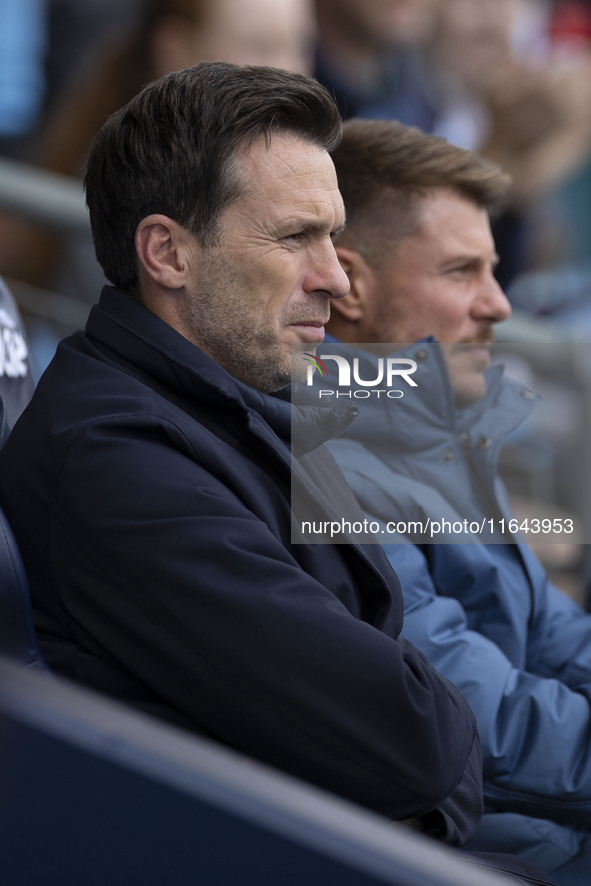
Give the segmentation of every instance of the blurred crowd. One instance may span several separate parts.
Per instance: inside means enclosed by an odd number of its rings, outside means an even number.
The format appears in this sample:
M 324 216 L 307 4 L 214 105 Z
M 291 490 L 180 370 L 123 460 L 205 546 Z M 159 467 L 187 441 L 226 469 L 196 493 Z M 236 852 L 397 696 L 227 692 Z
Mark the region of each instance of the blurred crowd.
M 525 313 L 566 317 L 569 322 L 591 319 L 591 263 L 588 256 L 591 230 L 591 6 L 589 0 L 121 0 L 0 0 L 0 155 L 74 177 L 82 177 L 88 145 L 106 117 L 153 78 L 204 59 L 266 64 L 312 73 L 336 95 L 344 117 L 394 118 L 444 136 L 460 146 L 473 148 L 504 167 L 513 178 L 510 204 L 494 224 L 499 257 L 498 278 Z M 57 236 L 51 229 L 5 212 L 0 218 L 0 275 L 93 303 L 103 280 L 88 239 Z M 568 268 L 570 297 L 563 297 L 561 279 Z

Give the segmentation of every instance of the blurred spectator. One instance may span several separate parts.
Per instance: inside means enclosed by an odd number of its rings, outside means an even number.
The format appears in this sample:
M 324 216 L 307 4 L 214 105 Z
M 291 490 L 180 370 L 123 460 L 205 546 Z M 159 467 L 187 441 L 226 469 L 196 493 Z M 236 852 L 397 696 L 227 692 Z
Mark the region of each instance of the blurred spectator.
M 587 112 L 591 98 L 591 56 L 583 43 L 574 45 L 565 61 L 564 46 L 559 54 L 553 53 L 550 44 L 543 56 L 535 59 L 517 51 L 516 37 L 519 32 L 519 22 L 526 0 L 440 0 L 430 55 L 437 73 L 441 106 L 446 117 L 454 107 L 478 108 L 480 112 L 479 126 L 472 126 L 472 131 L 458 131 L 442 116 L 438 126 L 448 138 L 463 147 L 478 148 L 514 175 L 513 200 L 525 203 L 542 190 L 555 185 L 587 157 L 591 143 L 591 121 Z
M 55 103 L 76 78 L 83 76 L 86 67 L 105 41 L 130 30 L 136 22 L 145 0 L 26 0 L 0 0 L 0 154 L 17 159 L 29 159 L 39 128 Z
M 75 78 L 70 89 L 50 118 L 40 138 L 34 162 L 45 168 L 74 176 L 82 176 L 87 152 L 93 137 L 109 115 L 124 104 L 146 84 L 168 72 L 186 67 L 202 60 L 215 60 L 269 65 L 306 73 L 312 70 L 315 29 L 311 0 L 147 0 L 135 32 L 112 40 L 95 60 L 94 70 L 84 78 Z M 90 239 L 73 238 L 65 242 L 46 229 L 11 218 L 0 218 L 0 273 L 18 280 L 85 300 L 94 301 L 97 289 L 105 282 Z
M 363 116 L 369 118 L 388 119 L 395 118 L 426 130 L 432 130 L 437 113 L 436 100 L 419 48 L 430 30 L 435 0 L 315 0 L 319 33 L 316 63 L 316 77 L 334 93 L 343 117 Z
M 497 222 L 494 230 L 502 260 L 497 273 L 504 286 L 524 269 L 557 263 L 573 255 L 573 248 L 586 249 L 591 235 L 590 201 L 591 173 L 581 180 L 591 149 L 591 103 L 590 4 L 575 0 L 407 0 L 316 0 L 319 34 L 316 76 L 335 93 L 343 116 L 394 119 L 443 136 L 458 146 L 476 150 L 508 171 L 514 180 L 510 207 Z
M 37 124 L 43 101 L 45 84 L 44 57 L 46 42 L 46 28 L 45 5 L 43 0 L 0 0 L 0 154 L 18 157 L 22 154 L 28 136 Z
M 84 76 L 96 56 L 107 43 L 133 31 L 143 11 L 145 0 L 45 0 L 47 11 L 48 43 L 46 56 L 47 88 L 46 106 L 51 110 L 55 103 L 76 80 Z
M 39 165 L 69 175 L 81 175 L 91 140 L 108 116 L 135 95 L 143 86 L 166 73 L 192 65 L 201 60 L 215 60 L 269 65 L 309 73 L 311 68 L 314 30 L 309 0 L 146 0 L 142 17 L 134 33 L 112 41 L 97 59 L 93 70 L 84 80 L 75 83 L 49 123 L 38 153 Z
M 504 285 L 524 268 L 559 262 L 569 254 L 569 207 L 558 196 L 570 178 L 586 166 L 591 150 L 591 56 L 586 38 L 566 39 L 566 25 L 560 25 L 559 7 L 534 0 L 439 0 L 436 10 L 436 22 L 428 50 L 434 81 L 438 83 L 440 115 L 434 130 L 460 146 L 476 149 L 486 158 L 503 166 L 513 177 L 512 210 L 496 233 L 504 260 L 511 258 L 511 267 L 504 267 Z
M 111 40 L 84 79 L 75 79 L 67 95 L 49 123 L 38 152 L 37 160 L 40 165 L 65 174 L 78 175 L 82 170 L 91 140 L 109 114 L 122 106 L 146 84 L 168 72 L 186 67 L 202 60 L 217 60 L 247 63 L 267 64 L 307 73 L 311 70 L 314 30 L 310 0 L 147 0 L 134 32 Z
M 591 41 L 591 4 L 586 0 L 556 0 L 552 13 L 549 30 L 550 37 L 555 49 L 564 48 L 567 59 L 575 51 L 580 49 L 587 50 Z

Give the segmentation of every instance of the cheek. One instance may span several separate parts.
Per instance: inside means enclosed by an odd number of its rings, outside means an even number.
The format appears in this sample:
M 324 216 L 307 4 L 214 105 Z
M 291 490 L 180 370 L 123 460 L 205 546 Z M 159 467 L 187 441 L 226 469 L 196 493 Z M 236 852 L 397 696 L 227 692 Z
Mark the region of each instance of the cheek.
M 272 328 L 282 327 L 290 318 L 298 313 L 301 301 L 305 301 L 305 297 L 299 299 L 293 285 L 280 276 L 275 277 L 267 276 L 261 280 L 259 285 L 253 288 L 251 301 L 253 322 Z
M 246 260 L 242 267 L 238 286 L 240 298 L 245 306 L 256 315 L 269 319 L 281 311 L 281 307 L 285 301 L 286 281 L 286 273 L 282 270 L 280 262 L 255 262 Z
M 291 306 L 306 298 L 305 291 L 308 271 L 306 264 L 295 261 L 290 255 L 291 260 L 278 262 L 267 272 L 262 283 L 268 295 L 270 308 L 276 313 L 283 313 L 289 310 Z
M 473 333 L 473 324 L 470 317 L 469 307 L 459 293 L 453 292 L 446 292 L 444 297 L 431 300 L 430 304 L 426 305 L 425 315 L 432 320 L 432 324 L 435 329 L 435 334 L 441 342 L 452 343 L 460 342 Z

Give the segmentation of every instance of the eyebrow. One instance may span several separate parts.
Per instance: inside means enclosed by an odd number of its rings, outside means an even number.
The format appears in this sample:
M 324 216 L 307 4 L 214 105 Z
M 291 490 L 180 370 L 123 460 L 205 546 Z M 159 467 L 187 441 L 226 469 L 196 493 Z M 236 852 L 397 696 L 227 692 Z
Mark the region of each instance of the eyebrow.
M 466 254 L 462 255 L 457 255 L 444 261 L 443 268 L 452 267 L 456 265 L 465 265 L 482 263 L 486 263 L 486 261 L 482 255 L 478 254 Z M 499 256 L 495 251 L 491 262 L 493 269 L 498 265 L 500 260 Z
M 335 237 L 339 235 L 344 231 L 346 225 L 345 221 L 334 228 L 329 229 L 327 225 L 320 222 L 307 222 L 294 220 L 294 227 L 298 227 L 303 232 L 317 232 L 324 233 L 328 231 L 331 237 Z

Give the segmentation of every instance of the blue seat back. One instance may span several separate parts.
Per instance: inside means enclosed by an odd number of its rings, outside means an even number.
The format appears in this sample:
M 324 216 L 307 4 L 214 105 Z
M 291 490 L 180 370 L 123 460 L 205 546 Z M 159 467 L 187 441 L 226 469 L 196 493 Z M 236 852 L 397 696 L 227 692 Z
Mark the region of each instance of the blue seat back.
M 4 512 L 0 509 L 0 654 L 21 665 L 48 671 L 36 634 L 33 619 L 28 583 L 17 544 Z
M 7 518 L 0 506 L 0 655 L 9 658 L 20 665 L 50 672 L 41 650 L 35 630 L 28 582 L 19 550 Z M 5 403 L 0 395 L 0 448 L 4 443 L 8 435 Z

